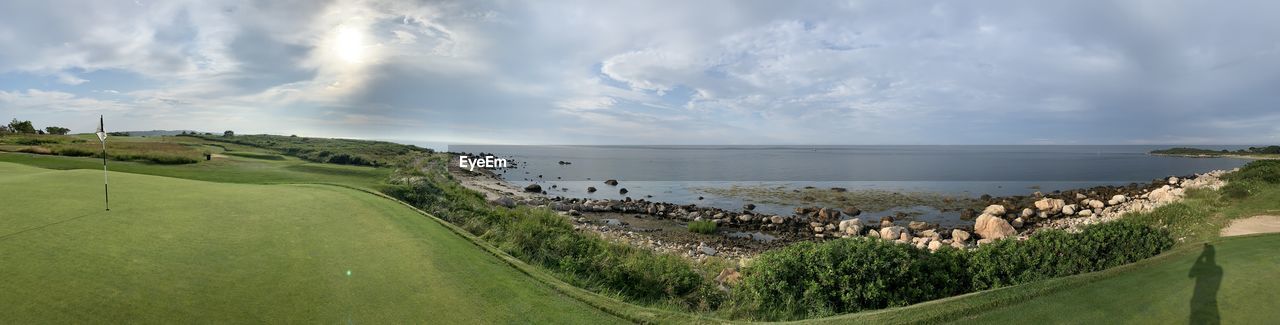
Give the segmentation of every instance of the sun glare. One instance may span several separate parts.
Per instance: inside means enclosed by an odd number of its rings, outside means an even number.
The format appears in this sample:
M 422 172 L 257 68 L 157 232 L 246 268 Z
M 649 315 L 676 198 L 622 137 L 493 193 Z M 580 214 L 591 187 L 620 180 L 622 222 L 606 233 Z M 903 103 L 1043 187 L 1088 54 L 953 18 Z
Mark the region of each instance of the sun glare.
M 354 28 L 348 27 L 340 27 L 336 33 L 333 45 L 333 49 L 339 58 L 349 63 L 359 63 L 365 58 L 365 53 L 364 37 L 360 31 Z

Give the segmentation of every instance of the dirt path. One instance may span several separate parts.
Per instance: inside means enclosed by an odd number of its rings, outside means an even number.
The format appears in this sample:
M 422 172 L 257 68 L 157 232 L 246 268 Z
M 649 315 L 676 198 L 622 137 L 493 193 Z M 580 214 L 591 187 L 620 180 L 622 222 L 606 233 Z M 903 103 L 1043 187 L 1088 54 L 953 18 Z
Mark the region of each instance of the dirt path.
M 1236 220 L 1221 230 L 1220 235 L 1224 237 L 1263 233 L 1276 233 L 1280 232 L 1280 216 L 1262 215 Z

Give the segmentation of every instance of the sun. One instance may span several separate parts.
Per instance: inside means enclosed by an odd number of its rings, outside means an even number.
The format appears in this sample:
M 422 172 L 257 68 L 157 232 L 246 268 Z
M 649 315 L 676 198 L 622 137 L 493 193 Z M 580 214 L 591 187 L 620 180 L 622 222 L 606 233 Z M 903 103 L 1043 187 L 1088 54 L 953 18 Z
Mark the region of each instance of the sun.
M 355 28 L 343 26 L 337 29 L 333 44 L 333 50 L 340 59 L 348 63 L 360 63 L 366 58 L 366 46 L 364 43 L 364 36 L 362 32 Z

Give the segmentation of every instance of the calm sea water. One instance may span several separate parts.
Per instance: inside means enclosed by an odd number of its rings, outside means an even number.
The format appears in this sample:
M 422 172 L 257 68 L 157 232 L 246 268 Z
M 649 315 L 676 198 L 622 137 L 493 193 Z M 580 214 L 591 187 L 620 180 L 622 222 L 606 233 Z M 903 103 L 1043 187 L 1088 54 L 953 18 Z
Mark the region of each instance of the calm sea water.
M 1246 164 L 1248 160 L 1225 158 L 1184 158 L 1147 155 L 1148 151 L 1171 147 L 1163 146 L 501 146 L 453 145 L 448 149 L 455 152 L 488 153 L 515 160 L 520 168 L 504 173 L 505 179 L 519 185 L 534 183 L 568 189 L 554 192 L 566 197 L 619 198 L 624 197 L 599 183 L 605 179 L 618 179 L 634 199 L 651 195 L 653 200 L 737 209 L 745 202 L 736 198 L 716 197 L 692 190 L 697 188 L 748 185 L 864 189 L 933 192 L 964 196 L 1028 194 L 1036 190 L 1049 191 L 1144 182 L 1159 178 L 1187 175 L 1217 169 L 1230 169 Z M 923 218 L 947 224 L 957 217 L 913 207 L 902 207 L 924 214 Z M 765 205 L 759 208 L 767 212 L 785 213 L 793 207 Z M 1246 146 L 1214 146 L 1206 148 L 1235 150 Z M 601 188 L 602 192 L 586 193 L 586 186 Z

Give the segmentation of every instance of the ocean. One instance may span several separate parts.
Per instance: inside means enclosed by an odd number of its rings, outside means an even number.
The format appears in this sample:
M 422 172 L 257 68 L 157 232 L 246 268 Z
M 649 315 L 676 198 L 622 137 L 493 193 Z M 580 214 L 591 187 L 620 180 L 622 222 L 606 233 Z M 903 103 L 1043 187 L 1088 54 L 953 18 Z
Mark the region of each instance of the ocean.
M 451 152 L 486 153 L 512 160 L 516 167 L 501 174 L 504 179 L 519 186 L 537 182 L 545 189 L 556 186 L 549 194 L 570 197 L 619 199 L 627 197 L 738 210 L 744 203 L 756 203 L 741 198 L 713 195 L 704 189 L 739 186 L 845 188 L 852 191 L 868 189 L 908 192 L 924 192 L 966 197 L 1024 195 L 1037 191 L 1045 192 L 1097 186 L 1148 182 L 1154 179 L 1239 167 L 1249 160 L 1228 158 L 1190 158 L 1147 155 L 1149 151 L 1171 146 L 1121 145 L 1092 145 L 1034 146 L 1028 145 L 840 146 L 536 146 L 450 145 Z M 960 224 L 958 213 L 941 212 L 923 207 L 899 207 L 882 211 L 867 211 L 871 217 L 909 210 L 923 219 L 944 224 Z M 795 206 L 758 204 L 761 212 L 787 214 Z M 620 195 L 615 187 L 605 186 L 600 182 L 615 178 L 629 193 Z M 1199 146 L 1203 148 L 1235 150 L 1248 146 Z M 601 190 L 588 194 L 587 186 L 593 186 Z

